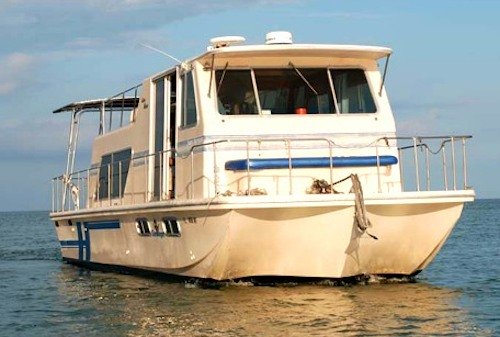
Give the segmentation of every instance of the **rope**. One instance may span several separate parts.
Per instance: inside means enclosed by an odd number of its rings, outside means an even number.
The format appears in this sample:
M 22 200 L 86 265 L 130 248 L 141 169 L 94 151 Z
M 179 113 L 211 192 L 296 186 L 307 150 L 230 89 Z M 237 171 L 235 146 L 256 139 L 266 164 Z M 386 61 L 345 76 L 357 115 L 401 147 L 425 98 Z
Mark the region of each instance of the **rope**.
M 340 183 L 345 181 L 349 179 L 351 179 L 351 175 L 350 175 L 346 177 L 331 184 L 331 186 L 333 186 Z
M 355 195 L 355 210 L 354 221 L 362 233 L 367 233 L 371 237 L 376 240 L 378 240 L 378 238 L 372 234 L 368 233 L 367 229 L 372 226 L 370 220 L 368 219 L 363 195 L 362 187 L 357 174 L 351 174 L 350 177 L 353 185 L 351 190 Z

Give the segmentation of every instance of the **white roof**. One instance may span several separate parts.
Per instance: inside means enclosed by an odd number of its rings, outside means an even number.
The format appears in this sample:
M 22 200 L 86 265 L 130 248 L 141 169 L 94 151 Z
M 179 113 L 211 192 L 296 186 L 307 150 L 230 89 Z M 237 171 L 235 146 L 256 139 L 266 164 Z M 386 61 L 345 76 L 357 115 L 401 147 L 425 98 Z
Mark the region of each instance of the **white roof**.
M 372 46 L 350 45 L 311 44 L 275 44 L 273 45 L 254 45 L 232 46 L 215 48 L 202 55 L 196 59 L 212 54 L 231 57 L 240 55 L 251 56 L 259 54 L 269 56 L 281 54 L 303 56 L 309 55 L 320 56 L 326 56 L 347 58 L 379 59 L 392 54 L 392 49 L 386 47 Z
M 392 49 L 385 47 L 376 46 L 354 45 L 318 44 L 272 44 L 270 45 L 247 45 L 229 46 L 210 49 L 206 52 L 196 57 L 186 60 L 181 63 L 185 64 L 213 55 L 219 55 L 229 57 L 234 57 L 243 56 L 247 57 L 262 56 L 320 56 L 346 58 L 354 58 L 375 60 L 392 55 Z M 153 79 L 163 76 L 174 69 L 170 68 L 150 76 Z

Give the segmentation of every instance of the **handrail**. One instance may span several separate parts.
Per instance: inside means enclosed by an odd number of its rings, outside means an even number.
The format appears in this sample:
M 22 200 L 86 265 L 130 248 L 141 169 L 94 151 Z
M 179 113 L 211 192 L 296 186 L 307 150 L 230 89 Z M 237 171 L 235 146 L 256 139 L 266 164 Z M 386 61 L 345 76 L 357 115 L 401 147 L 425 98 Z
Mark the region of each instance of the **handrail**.
M 60 175 L 52 179 L 52 210 L 55 212 L 103 206 L 123 205 L 125 197 L 130 198 L 127 202 L 135 203 L 137 195 L 143 195 L 144 203 L 167 198 L 170 183 L 169 176 L 165 174 L 169 157 L 176 157 L 182 160 L 188 160 L 186 169 L 191 171 L 186 178 L 186 185 L 180 187 L 186 190 L 187 199 L 196 198 L 195 187 L 195 155 L 200 148 L 207 147 L 213 152 L 213 170 L 204 170 L 203 178 L 208 180 L 213 188 L 209 194 L 215 196 L 220 193 L 220 175 L 225 164 L 220 158 L 219 154 L 226 151 L 238 149 L 247 160 L 247 169 L 243 171 L 249 195 L 252 188 L 252 180 L 255 175 L 250 168 L 251 154 L 254 148 L 261 150 L 266 143 L 264 150 L 284 151 L 288 160 L 287 174 L 288 184 L 288 194 L 294 194 L 294 172 L 299 169 L 292 165 L 293 151 L 304 148 L 295 144 L 308 142 L 323 143 L 330 159 L 327 167 L 329 179 L 333 182 L 335 171 L 341 169 L 334 165 L 334 155 L 336 150 L 347 149 L 373 149 L 377 160 L 373 175 L 377 193 L 382 193 L 387 183 L 387 179 L 383 180 L 383 165 L 381 159 L 389 149 L 394 156 L 397 150 L 399 173 L 399 182 L 402 190 L 410 190 L 413 183 L 416 191 L 422 191 L 422 182 L 425 177 L 424 189 L 430 191 L 435 185 L 436 181 L 442 180 L 444 190 L 457 190 L 459 177 L 463 180 L 463 189 L 468 189 L 466 147 L 466 140 L 473 137 L 469 135 L 449 136 L 399 136 L 381 137 L 364 144 L 342 145 L 327 137 L 309 137 L 303 138 L 281 137 L 247 137 L 222 139 L 193 145 L 183 151 L 171 149 L 130 158 L 73 172 L 69 176 Z M 156 195 L 156 190 L 152 191 L 151 182 L 158 178 L 158 199 L 151 199 L 152 193 Z M 432 166 L 440 155 L 441 175 L 437 169 L 432 170 Z M 103 183 L 100 179 L 100 172 L 107 169 L 107 179 Z M 455 142 L 460 142 L 462 150 L 457 152 Z M 220 144 L 242 144 L 231 148 Z M 447 163 L 448 152 L 451 156 L 451 166 Z M 133 168 L 144 165 L 144 171 Z M 413 153 L 407 158 L 405 154 L 409 150 Z M 450 186 L 448 176 L 452 176 L 452 186 Z M 108 190 L 104 193 L 100 192 L 102 187 Z M 62 196 L 66 192 L 66 203 Z M 123 181 L 127 173 L 127 182 Z M 283 144 L 276 146 L 272 143 Z

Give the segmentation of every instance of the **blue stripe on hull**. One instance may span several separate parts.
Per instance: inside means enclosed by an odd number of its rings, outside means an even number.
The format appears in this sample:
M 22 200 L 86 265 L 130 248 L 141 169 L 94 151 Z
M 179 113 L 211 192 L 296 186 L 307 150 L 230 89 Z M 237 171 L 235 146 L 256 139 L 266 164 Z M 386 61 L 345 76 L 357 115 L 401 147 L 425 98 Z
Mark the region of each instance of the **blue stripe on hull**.
M 120 227 L 120 223 L 117 219 L 116 221 L 112 221 L 94 222 L 85 222 L 84 224 L 87 229 L 97 230 L 106 229 L 119 229 Z
M 104 221 L 80 222 L 76 222 L 77 236 L 77 240 L 60 240 L 61 248 L 78 248 L 78 261 L 91 261 L 91 243 L 90 234 L 91 230 L 102 230 L 117 229 L 121 228 L 119 220 L 108 220 Z
M 62 248 L 78 248 L 79 246 L 79 240 L 61 240 L 59 241 Z
M 82 260 L 83 258 L 83 248 L 82 229 L 82 224 L 79 222 L 76 223 L 77 228 L 77 232 L 78 240 L 79 244 L 78 245 L 79 250 L 78 255 L 79 260 Z
M 90 261 L 91 250 L 90 249 L 90 231 L 89 231 L 84 222 L 84 230 L 83 235 L 84 233 L 84 239 L 83 243 L 85 250 L 85 255 L 84 259 L 87 261 Z

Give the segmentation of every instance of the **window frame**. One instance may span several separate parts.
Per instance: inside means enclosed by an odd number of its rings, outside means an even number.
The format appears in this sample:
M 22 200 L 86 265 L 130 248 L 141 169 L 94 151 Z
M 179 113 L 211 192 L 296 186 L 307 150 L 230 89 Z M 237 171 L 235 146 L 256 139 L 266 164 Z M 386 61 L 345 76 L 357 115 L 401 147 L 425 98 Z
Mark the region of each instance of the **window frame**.
M 308 114 L 308 116 L 364 116 L 368 115 L 371 116 L 380 114 L 380 108 L 376 93 L 374 92 L 372 82 L 368 79 L 366 67 L 358 65 L 354 66 L 344 65 L 346 66 L 329 66 L 325 67 L 309 66 L 301 66 L 296 69 L 323 69 L 326 71 L 335 110 L 335 113 L 326 113 Z M 375 107 L 375 112 L 370 112 L 346 113 L 341 113 L 335 90 L 334 80 L 330 70 L 360 70 L 364 75 L 371 96 Z M 227 115 L 219 113 L 218 102 L 216 102 L 217 114 L 224 117 L 236 118 L 261 116 L 263 115 L 260 100 L 258 93 L 258 86 L 255 75 L 255 70 L 284 69 L 289 69 L 272 66 L 266 67 L 236 67 L 227 68 L 226 71 L 237 70 L 237 71 L 246 70 L 250 71 L 251 78 L 258 110 L 258 114 L 251 114 Z M 218 100 L 218 94 L 216 76 L 213 76 L 215 96 Z M 265 114 L 265 116 L 292 116 L 295 114 Z M 224 70 L 224 67 L 219 67 L 214 70 L 214 72 Z
M 338 66 L 336 67 L 329 67 L 327 68 L 330 79 L 331 77 L 332 84 L 331 82 L 334 97 L 336 106 L 338 104 L 337 98 L 336 96 L 334 83 L 333 78 L 330 71 L 333 70 L 361 70 L 364 74 L 369 91 L 372 97 L 373 102 L 375 107 L 375 112 L 369 112 L 347 113 L 341 113 L 340 110 L 336 107 L 337 111 L 337 115 L 341 116 L 364 115 L 377 115 L 381 112 L 378 104 L 378 100 L 375 98 L 379 95 L 373 94 L 375 93 L 373 89 L 371 81 L 368 80 L 366 67 L 359 66 L 355 67 L 351 66 Z
M 181 96 L 180 113 L 180 118 L 179 129 L 183 130 L 188 129 L 195 127 L 199 124 L 199 109 L 197 95 L 197 88 L 195 84 L 196 82 L 196 75 L 194 69 L 190 69 L 181 73 L 179 77 L 181 84 L 181 92 L 182 98 Z M 196 119 L 194 124 L 184 124 L 187 119 L 187 97 L 186 93 L 188 91 L 186 87 L 187 83 L 186 79 L 189 73 L 192 77 L 193 90 L 193 94 L 195 113 L 195 117 Z
M 98 189 L 97 194 L 99 200 L 121 198 L 124 196 L 127 181 L 133 159 L 133 152 L 131 146 L 123 149 L 101 155 L 101 165 L 99 166 L 98 179 Z M 114 159 L 115 155 L 129 150 L 130 155 L 128 159 L 124 159 L 115 162 Z M 114 174 L 115 167 L 120 168 L 120 162 L 128 162 L 125 176 L 122 163 L 121 181 L 120 178 L 120 171 L 116 172 L 117 182 L 115 182 L 115 172 Z M 105 157 L 109 157 L 110 159 L 109 163 L 103 165 L 102 162 Z M 106 172 L 106 177 L 102 176 L 102 172 Z M 115 184 L 119 184 L 116 187 L 116 194 L 115 191 Z M 106 185 L 104 190 L 101 185 Z

